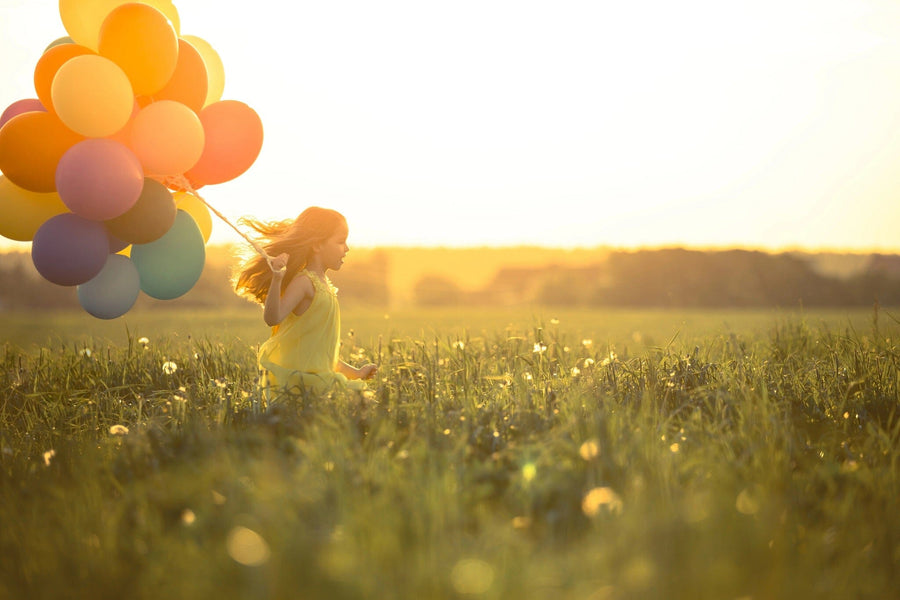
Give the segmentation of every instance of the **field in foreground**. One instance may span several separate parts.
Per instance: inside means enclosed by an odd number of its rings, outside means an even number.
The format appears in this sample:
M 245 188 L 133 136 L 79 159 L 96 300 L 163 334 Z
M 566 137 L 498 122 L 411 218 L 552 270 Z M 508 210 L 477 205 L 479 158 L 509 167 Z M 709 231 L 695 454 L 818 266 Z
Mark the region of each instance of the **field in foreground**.
M 468 311 L 391 314 L 345 310 L 343 357 L 352 362 L 374 361 L 381 367 L 367 394 L 298 399 L 266 407 L 255 389 L 254 347 L 266 336 L 256 311 L 236 313 L 144 313 L 106 324 L 78 315 L 0 317 L 5 344 L 0 399 L 0 598 L 540 598 L 597 600 L 615 598 L 888 598 L 900 588 L 900 330 L 894 311 L 847 313 L 740 313 Z

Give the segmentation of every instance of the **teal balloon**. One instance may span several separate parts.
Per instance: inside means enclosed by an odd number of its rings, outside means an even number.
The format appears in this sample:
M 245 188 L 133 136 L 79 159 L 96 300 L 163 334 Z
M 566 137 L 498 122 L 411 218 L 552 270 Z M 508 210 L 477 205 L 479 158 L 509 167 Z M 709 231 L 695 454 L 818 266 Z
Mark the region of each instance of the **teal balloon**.
M 84 310 L 93 316 L 102 319 L 113 319 L 123 315 L 130 310 L 136 301 L 140 291 L 140 280 L 138 272 L 132 260 L 125 256 L 111 253 L 107 258 L 106 262 L 100 273 L 87 282 L 77 286 L 77 294 L 79 302 Z
M 205 261 L 205 247 L 203 235 L 193 218 L 183 210 L 178 210 L 174 224 L 163 236 L 152 242 L 145 244 L 133 244 L 131 252 L 131 258 L 140 276 L 140 289 L 149 296 L 157 299 L 168 300 L 182 296 L 192 288 L 201 275 Z

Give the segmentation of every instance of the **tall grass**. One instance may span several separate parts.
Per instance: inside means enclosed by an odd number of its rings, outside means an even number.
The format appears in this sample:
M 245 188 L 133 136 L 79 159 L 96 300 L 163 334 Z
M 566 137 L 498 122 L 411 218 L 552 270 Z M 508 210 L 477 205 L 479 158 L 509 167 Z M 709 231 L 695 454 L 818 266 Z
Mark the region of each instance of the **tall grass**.
M 5 346 L 0 384 L 0 597 L 272 598 L 882 598 L 894 596 L 900 584 L 900 372 L 897 323 L 883 313 L 860 327 L 855 322 L 764 316 L 750 327 L 648 326 L 654 315 L 636 313 L 608 328 L 613 344 L 599 337 L 589 316 L 560 315 L 559 320 L 497 321 L 475 330 L 453 324 L 479 319 L 458 314 L 419 333 L 369 335 L 378 327 L 368 321 L 346 338 L 342 351 L 349 362 L 375 361 L 381 368 L 368 393 L 294 397 L 267 407 L 257 393 L 253 344 L 205 337 L 129 337 L 124 344 L 60 341 L 48 347 Z

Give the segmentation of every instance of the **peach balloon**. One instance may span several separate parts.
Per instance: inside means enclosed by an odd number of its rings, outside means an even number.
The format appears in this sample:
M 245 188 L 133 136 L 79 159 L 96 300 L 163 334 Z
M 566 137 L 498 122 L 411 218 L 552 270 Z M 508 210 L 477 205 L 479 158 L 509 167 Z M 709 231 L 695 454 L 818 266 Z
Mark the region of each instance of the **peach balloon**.
M 114 134 L 125 126 L 131 115 L 134 104 L 133 92 L 127 77 L 121 68 L 107 58 L 95 55 L 85 55 L 72 58 L 60 67 L 55 77 L 51 88 L 52 104 L 59 118 L 73 131 L 89 137 L 102 137 Z
M 66 127 L 55 115 L 47 112 L 27 112 L 13 118 L 0 129 L 0 169 L 7 178 L 18 186 L 33 192 L 49 193 L 56 191 L 55 174 L 59 160 L 69 149 L 84 138 Z
M 51 90 L 53 79 L 62 65 L 72 58 L 83 55 L 91 55 L 95 54 L 92 50 L 80 45 L 68 43 L 55 46 L 45 51 L 38 61 L 34 71 L 34 87 L 39 99 L 44 107 L 49 111 L 54 112 L 52 105 Z
M 204 145 L 204 131 L 202 123 L 196 113 L 183 104 L 172 100 L 162 100 L 148 105 L 139 111 L 131 125 L 130 146 L 141 162 L 145 174 L 155 176 L 179 175 L 193 167 L 203 153 Z
M 115 8 L 106 16 L 101 27 L 98 47 L 99 53 L 119 65 L 130 79 L 135 95 L 151 95 L 164 87 L 175 71 L 178 54 L 178 37 L 172 25 L 163 13 L 149 5 L 137 3 L 128 3 Z

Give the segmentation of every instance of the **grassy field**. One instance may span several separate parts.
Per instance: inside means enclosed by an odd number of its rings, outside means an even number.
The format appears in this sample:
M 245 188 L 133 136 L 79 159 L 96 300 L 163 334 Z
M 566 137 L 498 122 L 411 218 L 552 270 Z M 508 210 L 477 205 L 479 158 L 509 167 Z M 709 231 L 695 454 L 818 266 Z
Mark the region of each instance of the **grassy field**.
M 257 309 L 228 313 L 155 311 L 103 323 L 80 313 L 0 316 L 4 362 L 0 391 L 0 598 L 539 598 L 593 600 L 625 598 L 891 598 L 900 590 L 900 331 L 896 312 L 706 312 L 485 310 L 423 311 L 344 310 L 343 357 L 353 363 L 376 361 L 380 372 L 365 394 L 337 393 L 265 406 L 256 389 L 255 347 L 268 335 Z

